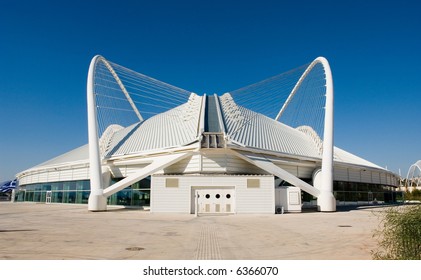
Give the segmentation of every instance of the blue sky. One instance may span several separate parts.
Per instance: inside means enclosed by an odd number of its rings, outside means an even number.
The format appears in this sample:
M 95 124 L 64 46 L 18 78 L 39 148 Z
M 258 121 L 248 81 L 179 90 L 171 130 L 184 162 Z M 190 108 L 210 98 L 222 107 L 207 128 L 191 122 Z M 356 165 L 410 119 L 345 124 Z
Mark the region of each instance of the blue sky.
M 324 56 L 329 60 L 333 73 L 335 92 L 335 145 L 395 172 L 401 169 L 405 175 L 410 165 L 421 158 L 420 110 L 421 106 L 421 1 L 264 1 L 41 1 L 3 1 L 0 10 L 0 92 L 2 112 L 0 126 L 0 181 L 13 178 L 14 174 L 87 143 L 86 106 L 86 77 L 91 58 L 99 53 L 111 61 L 179 87 L 199 93 L 222 93 L 253 83 L 312 61 L 315 57 Z

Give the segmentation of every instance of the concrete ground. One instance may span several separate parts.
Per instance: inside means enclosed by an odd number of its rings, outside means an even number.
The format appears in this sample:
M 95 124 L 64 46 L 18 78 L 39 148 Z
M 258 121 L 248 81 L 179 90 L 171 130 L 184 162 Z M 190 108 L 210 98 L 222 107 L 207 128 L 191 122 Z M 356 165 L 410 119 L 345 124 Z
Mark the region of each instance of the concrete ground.
M 152 260 L 201 260 L 205 259 L 224 260 L 306 260 L 310 259 L 323 260 L 358 260 L 371 259 L 370 251 L 376 248 L 376 241 L 372 236 L 379 223 L 379 217 L 375 214 L 384 208 L 369 208 L 328 213 L 310 212 L 295 214 L 272 215 L 246 214 L 223 216 L 196 216 L 185 214 L 158 214 L 135 209 L 110 208 L 107 212 L 88 212 L 86 205 L 20 203 L 0 202 L 0 259 L 29 260 L 44 260 L 69 259 L 86 260 L 93 259 L 102 260 L 106 259 L 115 260 L 137 259 Z

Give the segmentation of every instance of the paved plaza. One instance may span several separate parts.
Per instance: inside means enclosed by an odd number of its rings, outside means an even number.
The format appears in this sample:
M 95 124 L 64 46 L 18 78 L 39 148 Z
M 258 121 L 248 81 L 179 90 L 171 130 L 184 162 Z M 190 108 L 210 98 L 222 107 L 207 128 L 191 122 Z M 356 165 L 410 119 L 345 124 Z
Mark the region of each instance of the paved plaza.
M 308 211 L 304 213 L 276 215 L 245 214 L 222 216 L 196 216 L 185 214 L 159 214 L 137 209 L 109 208 L 108 212 L 89 212 L 86 205 L 20 203 L 0 202 L 0 259 L 29 260 L 57 260 L 64 259 L 91 260 L 125 260 L 129 259 L 146 260 L 201 260 L 205 259 L 224 260 L 353 260 L 371 259 L 371 252 L 376 246 L 376 241 L 372 236 L 379 222 L 378 212 L 384 208 L 370 208 L 324 213 Z

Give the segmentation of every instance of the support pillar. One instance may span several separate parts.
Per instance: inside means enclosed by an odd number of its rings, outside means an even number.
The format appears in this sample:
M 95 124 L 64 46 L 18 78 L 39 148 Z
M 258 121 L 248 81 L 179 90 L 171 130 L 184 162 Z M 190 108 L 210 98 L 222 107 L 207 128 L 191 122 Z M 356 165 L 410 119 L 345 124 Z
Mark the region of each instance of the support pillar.
M 88 129 L 89 147 L 90 175 L 90 187 L 91 191 L 88 202 L 88 211 L 106 211 L 107 207 L 107 200 L 103 193 L 102 174 L 101 161 L 99 147 L 98 127 L 96 118 L 97 114 L 94 90 L 94 73 L 97 61 L 102 58 L 99 56 L 95 56 L 92 60 L 89 68 L 87 84 Z
M 333 144 L 333 125 L 334 121 L 333 114 L 333 82 L 331 70 L 327 60 L 322 57 L 320 57 L 315 60 L 323 65 L 325 71 L 326 81 L 326 103 L 325 108 L 324 131 L 322 165 L 322 173 L 320 194 L 317 199 L 318 210 L 324 212 L 331 212 L 336 211 L 336 200 L 333 194 Z

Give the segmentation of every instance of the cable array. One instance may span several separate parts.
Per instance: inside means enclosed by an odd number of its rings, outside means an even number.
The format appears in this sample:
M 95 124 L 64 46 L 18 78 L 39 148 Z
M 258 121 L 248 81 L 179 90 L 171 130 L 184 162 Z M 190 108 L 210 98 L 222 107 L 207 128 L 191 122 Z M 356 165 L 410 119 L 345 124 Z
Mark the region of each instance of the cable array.
M 98 132 L 100 137 L 109 126 L 114 125 L 119 125 L 125 127 L 140 122 L 187 102 L 191 92 L 174 86 L 152 78 L 103 59 L 99 59 L 96 65 L 94 76 L 94 90 L 97 108 Z
M 326 85 L 324 69 L 321 64 L 316 64 L 303 80 L 288 103 L 286 108 L 279 120 L 281 122 L 289 126 L 296 128 L 302 126 L 310 126 L 323 139 L 325 97 L 326 93 Z M 290 95 L 298 81 L 310 64 L 306 64 L 286 72 L 245 87 L 229 92 L 237 104 L 241 106 L 275 119 L 280 110 Z

